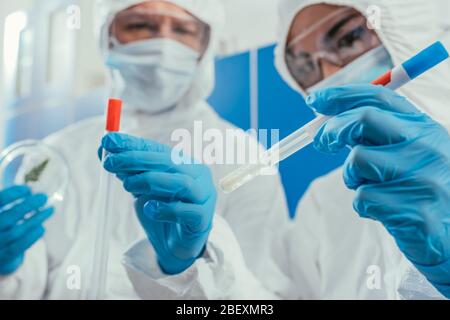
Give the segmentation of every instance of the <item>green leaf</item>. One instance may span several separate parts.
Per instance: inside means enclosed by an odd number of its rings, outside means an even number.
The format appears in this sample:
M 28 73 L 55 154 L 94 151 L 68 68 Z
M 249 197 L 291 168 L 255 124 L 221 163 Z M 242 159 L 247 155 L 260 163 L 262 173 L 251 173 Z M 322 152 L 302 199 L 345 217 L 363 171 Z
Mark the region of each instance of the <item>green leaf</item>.
M 46 159 L 41 163 L 31 169 L 25 176 L 25 183 L 36 182 L 38 182 L 42 174 L 50 161 L 50 159 Z

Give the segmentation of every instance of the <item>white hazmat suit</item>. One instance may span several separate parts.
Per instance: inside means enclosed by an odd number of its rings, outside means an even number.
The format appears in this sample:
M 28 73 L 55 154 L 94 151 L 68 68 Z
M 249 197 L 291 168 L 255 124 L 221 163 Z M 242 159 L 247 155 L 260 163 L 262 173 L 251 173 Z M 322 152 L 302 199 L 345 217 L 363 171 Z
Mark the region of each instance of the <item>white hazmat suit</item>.
M 235 290 L 232 298 L 250 297 L 256 298 L 313 299 L 385 299 L 408 298 L 443 298 L 440 294 L 416 271 L 399 250 L 394 240 L 379 222 L 360 218 L 352 207 L 354 192 L 346 189 L 342 177 L 343 170 L 339 169 L 313 182 L 298 206 L 297 219 L 285 230 L 283 225 L 272 225 L 276 232 L 272 234 L 271 249 L 263 266 L 263 277 L 258 273 L 249 273 L 244 260 L 238 261 L 238 247 L 232 248 L 236 241 L 229 241 L 226 247 L 216 247 L 216 251 L 234 267 L 222 270 L 234 283 Z M 305 96 L 289 73 L 284 58 L 287 34 L 296 14 L 307 5 L 325 3 L 349 6 L 369 15 L 368 7 L 375 4 L 380 10 L 381 26 L 376 32 L 392 57 L 394 64 L 399 64 L 439 38 L 444 38 L 442 23 L 430 18 L 436 16 L 438 11 L 431 3 L 420 0 L 346 0 L 327 1 L 283 0 L 281 6 L 280 42 L 276 50 L 276 64 L 280 73 L 290 86 Z M 449 101 L 450 97 L 448 86 L 450 74 L 449 65 L 444 64 L 407 85 L 399 91 L 425 112 L 448 128 L 450 123 Z M 185 272 L 184 284 L 177 277 L 167 279 L 166 286 L 177 287 L 184 297 L 199 296 L 193 293 L 198 283 L 194 275 Z M 210 286 L 212 292 L 223 292 L 222 298 L 230 298 L 224 289 L 230 287 L 230 282 L 221 282 L 212 276 Z M 199 268 L 198 272 L 218 275 L 219 271 Z M 143 296 L 152 297 L 151 292 L 141 290 Z M 282 274 L 272 274 L 274 270 L 282 270 Z M 262 279 L 263 291 L 256 279 Z M 278 265 L 277 269 L 269 269 L 274 263 Z M 216 295 L 206 295 L 202 298 L 214 298 Z M 250 282 L 250 274 L 256 277 Z M 217 227 L 212 233 L 219 232 Z
M 286 225 L 288 221 L 288 212 L 279 176 L 265 177 L 246 186 L 237 193 L 229 195 L 219 194 L 216 208 L 214 226 L 215 231 L 210 237 L 205 255 L 183 274 L 171 277 L 163 275 L 158 266 L 154 252 L 135 214 L 132 196 L 116 181 L 113 197 L 115 210 L 111 214 L 114 229 L 110 247 L 106 294 L 107 299 L 137 299 L 141 297 L 153 299 L 181 298 L 189 291 L 190 298 L 234 296 L 233 262 L 244 259 L 249 267 L 245 272 L 265 275 L 271 266 L 262 263 L 268 252 L 270 235 L 275 232 L 274 225 Z M 46 235 L 28 251 L 23 265 L 11 276 L 0 278 L 0 299 L 86 299 L 90 288 L 90 276 L 94 247 L 96 224 L 95 200 L 98 196 L 97 189 L 101 167 L 97 154 L 105 124 L 105 117 L 97 117 L 78 123 L 48 137 L 45 142 L 60 151 L 69 161 L 71 179 L 65 200 L 46 225 Z M 174 108 L 164 113 L 150 114 L 136 110 L 124 101 L 124 112 L 121 130 L 125 133 L 171 145 L 171 133 L 176 129 L 183 128 L 193 132 L 194 121 L 201 121 L 204 130 L 214 128 L 225 134 L 226 129 L 236 129 L 218 116 L 205 101 L 214 86 L 214 50 L 224 18 L 221 4 L 214 0 L 172 0 L 171 2 L 187 10 L 211 27 L 211 37 L 208 48 L 201 60 L 196 77 L 190 90 Z M 108 30 L 112 18 L 117 12 L 144 1 L 128 0 L 99 0 L 102 31 Z M 212 164 L 211 169 L 215 183 L 237 166 Z M 215 248 L 230 246 L 240 248 L 237 252 L 225 252 Z M 220 282 L 220 291 L 215 291 L 210 283 Z M 248 136 L 241 130 L 238 139 L 249 140 Z M 77 285 L 77 271 L 81 272 L 81 286 Z M 202 154 L 192 154 L 191 150 L 184 150 L 200 160 Z M 202 141 L 203 136 L 194 136 L 198 143 Z M 250 287 L 260 286 L 256 280 Z M 270 271 L 270 275 L 276 275 L 277 271 Z M 103 31 L 102 42 L 107 34 Z

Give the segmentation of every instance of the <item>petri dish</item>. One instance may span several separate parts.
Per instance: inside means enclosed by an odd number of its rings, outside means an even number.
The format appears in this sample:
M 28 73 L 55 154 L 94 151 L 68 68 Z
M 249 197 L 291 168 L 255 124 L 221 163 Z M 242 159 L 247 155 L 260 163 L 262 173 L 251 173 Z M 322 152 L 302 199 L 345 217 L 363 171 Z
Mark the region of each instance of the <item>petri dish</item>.
M 0 154 L 0 189 L 4 189 L 16 185 L 28 185 L 34 193 L 45 193 L 48 197 L 48 206 L 55 206 L 63 203 L 66 191 L 69 181 L 69 170 L 68 163 L 64 157 L 54 148 L 41 141 L 35 140 L 26 140 L 11 145 L 5 149 Z

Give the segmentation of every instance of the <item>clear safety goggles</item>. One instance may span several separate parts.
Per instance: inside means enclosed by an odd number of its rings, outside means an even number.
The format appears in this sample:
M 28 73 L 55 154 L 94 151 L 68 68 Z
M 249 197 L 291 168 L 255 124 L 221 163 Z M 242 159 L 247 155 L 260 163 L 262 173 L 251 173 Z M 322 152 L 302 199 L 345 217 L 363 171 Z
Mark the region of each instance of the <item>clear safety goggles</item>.
M 306 90 L 324 79 L 324 75 L 321 66 L 321 60 L 325 60 L 334 65 L 343 68 L 354 60 L 370 50 L 378 46 L 380 42 L 375 32 L 368 28 L 367 19 L 357 11 L 351 8 L 343 8 L 332 13 L 324 17 L 302 32 L 298 35 L 287 45 L 285 58 L 290 73 L 303 90 Z
M 210 29 L 208 25 L 195 17 L 186 12 L 182 13 L 174 12 L 169 10 L 153 9 L 144 9 L 132 8 L 119 12 L 114 18 L 110 26 L 110 37 L 112 43 L 125 44 L 144 40 L 160 38 L 168 38 L 179 42 L 199 51 L 204 51 L 208 45 L 210 34 Z

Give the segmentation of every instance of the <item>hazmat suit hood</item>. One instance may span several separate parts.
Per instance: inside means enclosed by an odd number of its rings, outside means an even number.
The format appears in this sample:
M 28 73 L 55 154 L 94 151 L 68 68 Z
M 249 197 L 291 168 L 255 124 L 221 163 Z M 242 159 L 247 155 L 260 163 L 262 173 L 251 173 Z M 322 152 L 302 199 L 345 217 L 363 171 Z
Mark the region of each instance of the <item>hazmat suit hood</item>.
M 449 32 L 442 20 L 440 9 L 445 7 L 445 0 L 428 1 L 418 0 L 328 0 L 324 1 L 316 0 L 282 0 L 280 6 L 279 42 L 276 48 L 276 66 L 283 79 L 295 90 L 305 97 L 306 93 L 299 86 L 289 72 L 285 59 L 285 49 L 289 30 L 297 14 L 303 9 L 308 6 L 321 3 L 351 7 L 366 15 L 370 22 L 378 13 L 379 19 L 379 28 L 374 29 L 396 65 L 400 64 L 424 48 L 437 40 L 443 40 L 450 51 Z M 430 71 L 403 87 L 398 92 L 406 96 L 419 108 L 449 129 L 450 125 L 450 64 L 448 60 L 438 67 Z
M 148 1 L 138 0 L 96 0 L 96 16 L 97 22 L 96 29 L 99 34 L 100 45 L 102 53 L 105 57 L 108 49 L 109 37 L 109 27 L 115 16 L 118 12 L 139 4 L 152 1 L 159 2 L 169 2 L 178 6 L 184 9 L 210 27 L 210 37 L 208 46 L 200 61 L 197 69 L 197 73 L 188 91 L 175 107 L 168 112 L 175 112 L 185 109 L 190 112 L 194 109 L 203 106 L 200 102 L 206 99 L 211 93 L 214 87 L 215 80 L 214 65 L 214 56 L 219 37 L 225 21 L 225 12 L 219 0 L 152 0 Z M 167 116 L 167 111 L 163 112 L 160 116 Z

